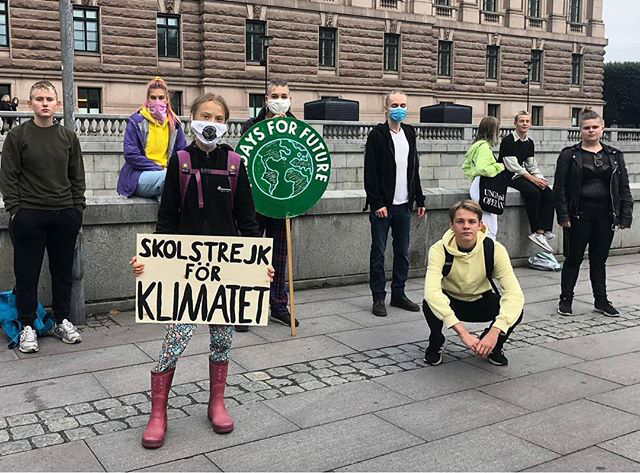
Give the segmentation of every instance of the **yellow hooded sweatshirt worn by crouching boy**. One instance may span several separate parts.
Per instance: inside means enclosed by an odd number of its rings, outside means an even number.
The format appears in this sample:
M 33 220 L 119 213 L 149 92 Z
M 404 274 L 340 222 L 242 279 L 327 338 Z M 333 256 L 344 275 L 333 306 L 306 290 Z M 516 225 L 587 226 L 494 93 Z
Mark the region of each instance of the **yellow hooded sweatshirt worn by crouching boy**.
M 453 298 L 469 302 L 479 300 L 484 292 L 491 291 L 491 286 L 486 276 L 483 241 L 486 236 L 486 226 L 477 233 L 476 246 L 469 252 L 460 251 L 456 243 L 454 232 L 448 229 L 442 239 L 430 247 L 428 255 L 428 263 L 425 281 L 425 300 L 436 317 L 442 321 L 448 329 L 459 322 L 449 303 L 449 299 L 443 290 Z M 501 287 L 500 310 L 494 325 L 505 334 L 518 319 L 524 307 L 524 295 L 512 268 L 508 254 L 504 246 L 498 242 L 494 242 L 494 264 L 493 279 L 497 281 Z M 443 278 L 442 271 L 445 261 L 444 247 L 455 258 L 449 275 Z

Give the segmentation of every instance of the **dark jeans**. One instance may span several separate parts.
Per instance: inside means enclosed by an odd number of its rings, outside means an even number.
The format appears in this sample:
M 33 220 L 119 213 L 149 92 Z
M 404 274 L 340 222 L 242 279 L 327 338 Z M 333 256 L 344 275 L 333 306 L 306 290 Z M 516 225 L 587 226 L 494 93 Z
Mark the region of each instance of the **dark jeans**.
M 72 280 L 72 270 L 76 239 L 82 223 L 82 214 L 74 208 L 67 209 L 50 211 L 46 210 L 20 209 L 10 223 L 10 234 L 14 249 L 14 269 L 16 284 L 15 292 L 18 317 L 23 324 L 32 326 L 35 319 L 37 304 L 37 288 L 46 247 L 49 260 L 49 265 L 52 281 L 52 309 L 57 323 L 69 317 Z
M 393 266 L 391 290 L 392 297 L 404 295 L 405 284 L 407 279 L 409 266 L 408 253 L 410 230 L 410 210 L 408 204 L 388 206 L 388 218 L 378 218 L 373 209 L 370 213 L 371 233 L 372 240 L 370 256 L 370 287 L 374 301 L 385 299 L 385 285 L 384 254 L 386 249 L 389 231 L 391 228 L 393 251 Z
M 480 299 L 475 301 L 469 302 L 456 299 L 447 294 L 447 296 L 450 300 L 450 306 L 459 320 L 463 322 L 491 322 L 480 337 L 481 338 L 489 331 L 500 311 L 500 297 L 494 291 L 489 291 L 484 293 Z M 443 321 L 436 317 L 427 303 L 423 300 L 423 312 L 428 325 L 430 329 L 429 343 L 438 346 L 444 343 L 444 337 L 442 333 Z M 515 328 L 521 321 L 523 317 L 522 312 L 514 325 L 510 327 L 506 334 L 501 333 L 494 349 L 501 350 L 503 346 Z
M 275 272 L 274 279 L 270 286 L 270 307 L 273 314 L 288 313 L 288 296 L 286 280 L 287 268 L 287 248 L 285 219 L 276 219 L 258 214 L 256 214 L 256 219 L 261 232 L 268 238 L 273 238 L 273 255 L 272 262 Z
M 552 231 L 554 212 L 554 195 L 552 189 L 548 187 L 543 190 L 534 184 L 522 177 L 509 181 L 509 186 L 520 191 L 525 202 L 525 206 L 532 234 L 539 230 Z
M 564 249 L 565 261 L 563 265 L 561 277 L 561 298 L 572 298 L 574 294 L 574 289 L 586 248 L 589 248 L 590 277 L 594 299 L 599 302 L 607 299 L 606 282 L 606 262 L 614 233 L 612 229 L 612 219 L 606 208 L 596 212 L 589 212 L 580 217 L 571 219 L 571 227 L 564 230 Z

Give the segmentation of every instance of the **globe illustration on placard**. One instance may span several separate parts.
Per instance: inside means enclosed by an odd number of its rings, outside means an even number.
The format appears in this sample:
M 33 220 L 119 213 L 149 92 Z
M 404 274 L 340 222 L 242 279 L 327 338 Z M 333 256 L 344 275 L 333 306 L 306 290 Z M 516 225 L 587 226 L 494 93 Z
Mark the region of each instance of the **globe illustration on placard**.
M 314 161 L 307 149 L 294 140 L 286 138 L 279 138 L 268 142 L 258 150 L 252 162 L 252 173 L 256 184 L 263 193 L 275 199 L 284 200 L 293 198 L 304 192 L 312 181 L 314 173 Z

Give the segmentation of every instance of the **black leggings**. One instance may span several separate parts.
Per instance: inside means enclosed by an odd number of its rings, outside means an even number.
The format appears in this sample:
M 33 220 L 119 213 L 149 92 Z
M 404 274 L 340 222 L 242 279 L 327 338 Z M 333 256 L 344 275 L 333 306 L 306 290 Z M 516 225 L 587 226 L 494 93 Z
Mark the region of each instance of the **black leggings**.
M 456 299 L 446 294 L 450 301 L 450 306 L 459 320 L 466 322 L 491 322 L 480 338 L 481 338 L 489 331 L 500 311 L 500 297 L 494 291 L 489 291 L 484 293 L 480 299 L 470 302 Z M 443 325 L 443 321 L 436 317 L 425 300 L 423 302 L 423 312 L 430 330 L 429 342 L 437 345 L 444 342 L 444 337 L 442 333 Z M 503 346 L 515 328 L 521 321 L 523 317 L 523 313 L 521 313 L 518 319 L 509 329 L 506 333 L 501 333 L 494 349 L 501 350 Z
M 562 271 L 561 280 L 561 297 L 571 299 L 574 294 L 574 289 L 586 248 L 589 247 L 590 278 L 595 301 L 603 301 L 607 299 L 606 282 L 606 262 L 614 233 L 612 229 L 612 219 L 606 211 L 595 214 L 586 214 L 578 218 L 571 218 L 571 227 L 564 230 L 564 250 L 565 260 Z

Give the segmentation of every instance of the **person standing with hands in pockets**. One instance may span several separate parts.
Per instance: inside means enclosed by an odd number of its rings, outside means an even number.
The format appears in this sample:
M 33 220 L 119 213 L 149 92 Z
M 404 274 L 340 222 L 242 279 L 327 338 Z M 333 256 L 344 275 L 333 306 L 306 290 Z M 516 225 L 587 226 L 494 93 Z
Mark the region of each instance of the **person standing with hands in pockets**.
M 390 228 L 392 233 L 394 258 L 391 288 L 391 305 L 405 310 L 417 312 L 421 308 L 405 296 L 405 284 L 407 279 L 409 266 L 408 251 L 410 234 L 411 212 L 415 202 L 417 209 L 417 217 L 422 218 L 425 214 L 425 199 L 421 186 L 415 128 L 404 123 L 407 112 L 407 95 L 400 91 L 393 91 L 385 97 L 385 108 L 386 121 L 377 125 L 368 135 L 365 153 L 364 176 L 364 185 L 366 193 L 366 209 L 370 206 L 371 235 L 372 239 L 370 255 L 370 285 L 373 301 L 372 314 L 381 318 L 387 315 L 385 304 L 385 283 L 384 256 Z
M 14 248 L 15 295 L 18 318 L 23 326 L 19 342 L 19 351 L 31 354 L 40 350 L 34 325 L 36 318 L 38 284 L 46 248 L 52 281 L 52 308 L 56 324 L 49 333 L 65 343 L 74 344 L 82 341 L 80 333 L 68 319 L 71 311 L 72 269 L 77 237 L 82 224 L 85 201 L 85 179 L 83 158 L 79 140 L 75 133 L 62 126 L 53 118 L 60 107 L 57 91 L 50 81 L 39 81 L 31 86 L 28 105 L 34 112 L 33 118 L 12 129 L 4 141 L 0 171 L 0 186 L 6 210 L 10 215 L 9 232 Z
M 564 249 L 565 259 L 561 276 L 561 293 L 557 312 L 562 315 L 571 316 L 574 290 L 585 250 L 589 246 L 590 277 L 593 293 L 595 311 L 610 317 L 619 317 L 619 312 L 607 298 L 606 281 L 606 262 L 616 226 L 620 229 L 630 228 L 632 223 L 633 202 L 623 152 L 600 141 L 604 130 L 604 122 L 598 113 L 586 107 L 579 116 L 581 142 L 562 150 L 557 161 L 554 184 L 556 210 L 558 222 L 564 229 Z

